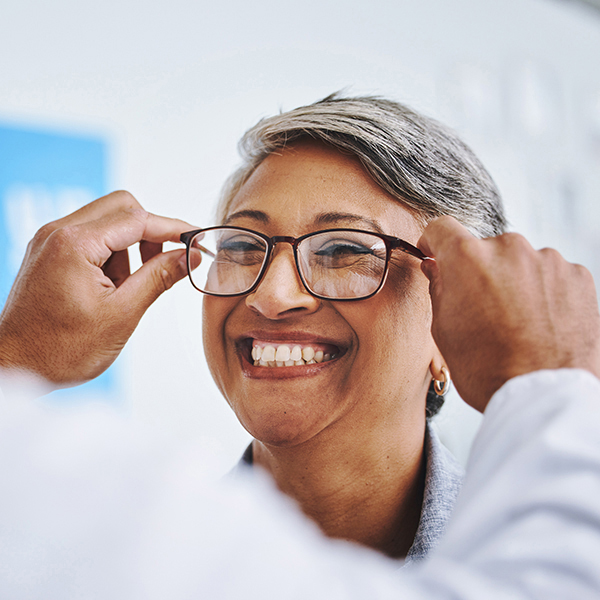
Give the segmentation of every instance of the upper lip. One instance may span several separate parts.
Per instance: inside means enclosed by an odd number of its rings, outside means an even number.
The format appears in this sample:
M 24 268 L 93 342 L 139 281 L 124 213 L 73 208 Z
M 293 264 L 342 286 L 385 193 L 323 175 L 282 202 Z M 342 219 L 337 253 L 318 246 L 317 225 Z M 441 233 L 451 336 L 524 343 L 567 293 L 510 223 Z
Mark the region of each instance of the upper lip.
M 312 343 L 319 344 L 328 344 L 338 346 L 340 349 L 348 346 L 338 340 L 317 334 L 304 331 L 284 331 L 280 332 L 261 330 L 256 330 L 247 332 L 236 339 L 237 343 L 250 339 L 254 339 L 266 342 L 270 342 L 278 344 L 283 344 L 292 342 L 308 344 Z

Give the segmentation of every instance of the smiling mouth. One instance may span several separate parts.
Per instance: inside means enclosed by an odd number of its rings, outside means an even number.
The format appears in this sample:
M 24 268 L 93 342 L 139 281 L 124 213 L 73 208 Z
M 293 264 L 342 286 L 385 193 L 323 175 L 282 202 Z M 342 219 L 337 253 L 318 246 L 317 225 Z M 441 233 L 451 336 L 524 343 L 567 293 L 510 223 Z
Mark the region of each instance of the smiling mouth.
M 328 362 L 340 356 L 340 349 L 336 346 L 330 344 L 306 343 L 282 343 L 268 342 L 255 339 L 250 340 L 251 352 L 251 363 L 256 367 L 277 367 L 281 368 L 298 366 L 313 365 Z

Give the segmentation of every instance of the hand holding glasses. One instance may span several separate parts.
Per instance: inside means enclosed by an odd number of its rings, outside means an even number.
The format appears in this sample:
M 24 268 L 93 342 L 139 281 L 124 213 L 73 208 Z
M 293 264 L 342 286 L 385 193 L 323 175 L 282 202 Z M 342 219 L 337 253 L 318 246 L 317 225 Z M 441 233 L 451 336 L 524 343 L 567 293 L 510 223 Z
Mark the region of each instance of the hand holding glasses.
M 239 227 L 221 226 L 191 231 L 181 234 L 180 241 L 186 244 L 188 273 L 194 287 L 205 294 L 220 296 L 237 296 L 250 293 L 256 289 L 267 269 L 275 246 L 279 243 L 288 243 L 292 246 L 296 266 L 301 280 L 307 291 L 317 298 L 333 300 L 356 300 L 369 298 L 377 293 L 385 282 L 392 250 L 397 249 L 422 260 L 427 258 L 418 248 L 399 238 L 378 233 L 353 229 L 332 229 L 315 232 L 296 238 L 285 236 L 270 237 L 258 232 Z M 196 252 L 200 252 L 203 258 L 199 263 Z

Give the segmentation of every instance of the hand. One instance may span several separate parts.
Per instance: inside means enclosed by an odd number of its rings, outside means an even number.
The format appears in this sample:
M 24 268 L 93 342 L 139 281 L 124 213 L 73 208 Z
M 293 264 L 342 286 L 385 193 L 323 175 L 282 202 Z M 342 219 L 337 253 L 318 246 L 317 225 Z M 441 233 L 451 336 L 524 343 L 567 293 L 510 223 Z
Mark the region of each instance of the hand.
M 522 236 L 513 233 L 482 240 L 475 238 L 452 217 L 442 217 L 428 224 L 419 243 L 419 249 L 436 260 L 422 262 L 423 271 L 430 281 L 430 291 L 433 307 L 433 336 L 448 365 L 458 392 L 465 401 L 482 412 L 492 395 L 510 378 L 540 369 L 581 368 L 600 376 L 600 319 L 594 283 L 590 273 L 582 266 L 569 263 L 552 249 L 534 250 Z
M 41 228 L 30 243 L 24 260 L 0 317 L 0 368 L 25 371 L 41 376 L 56 387 L 73 385 L 97 377 L 115 360 L 146 310 L 160 294 L 186 275 L 185 249 L 162 253 L 162 241 L 178 242 L 180 233 L 195 228 L 188 223 L 147 213 L 128 192 L 116 192 L 97 200 L 68 216 Z M 139 241 L 143 265 L 137 272 L 130 274 L 127 247 Z

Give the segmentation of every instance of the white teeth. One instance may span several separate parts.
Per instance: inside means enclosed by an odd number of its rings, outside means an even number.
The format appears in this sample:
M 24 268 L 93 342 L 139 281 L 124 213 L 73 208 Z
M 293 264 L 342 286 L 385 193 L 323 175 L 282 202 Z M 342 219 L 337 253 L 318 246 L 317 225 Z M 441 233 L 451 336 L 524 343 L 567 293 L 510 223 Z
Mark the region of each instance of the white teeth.
M 277 349 L 275 357 L 276 361 L 280 361 L 284 362 L 290 360 L 291 351 L 290 350 L 289 346 L 285 345 L 280 345 Z
M 276 352 L 274 347 L 270 345 L 268 345 L 263 348 L 261 359 L 266 362 L 274 361 L 275 359 Z
M 312 347 L 308 346 L 302 349 L 302 357 L 305 361 L 309 361 L 310 360 L 314 357 L 315 353 L 314 349 Z
M 251 351 L 252 360 L 255 366 L 268 367 L 301 366 L 309 364 L 316 364 L 332 360 L 337 357 L 335 353 L 324 353 L 323 350 L 316 350 L 310 346 L 301 347 L 300 345 L 295 345 L 290 348 L 288 344 L 274 345 L 269 344 L 263 347 L 258 345 L 253 345 Z

